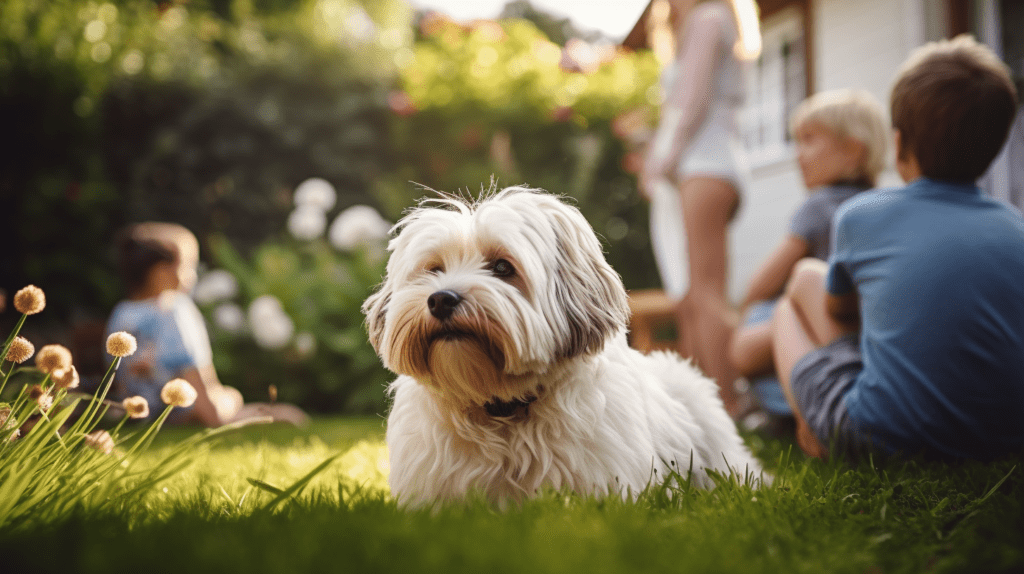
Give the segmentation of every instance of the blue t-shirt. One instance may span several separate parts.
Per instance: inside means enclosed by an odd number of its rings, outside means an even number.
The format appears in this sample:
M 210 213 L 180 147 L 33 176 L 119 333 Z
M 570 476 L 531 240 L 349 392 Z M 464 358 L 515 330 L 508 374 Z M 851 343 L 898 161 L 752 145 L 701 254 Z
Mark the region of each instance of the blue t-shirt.
M 860 300 L 863 370 L 844 399 L 848 414 L 857 428 L 868 433 L 882 450 L 937 454 L 948 457 L 984 459 L 1024 449 L 1024 219 L 1010 208 L 980 194 L 976 187 L 920 178 L 903 188 L 863 194 L 844 204 L 836 214 L 832 255 L 827 280 L 827 291 L 838 296 L 856 290 Z
M 170 380 L 179 376 L 182 370 L 191 367 L 200 368 L 212 364 L 212 351 L 203 317 L 193 301 L 186 294 L 175 291 L 167 291 L 158 297 L 144 300 L 125 300 L 116 305 L 107 322 L 107 334 L 124 330 L 136 337 L 138 348 L 136 353 L 123 359 L 115 379 L 118 400 L 129 396 L 143 396 L 149 403 L 151 419 L 162 412 L 164 406 L 160 398 L 162 387 Z M 185 410 L 177 408 L 175 414 Z

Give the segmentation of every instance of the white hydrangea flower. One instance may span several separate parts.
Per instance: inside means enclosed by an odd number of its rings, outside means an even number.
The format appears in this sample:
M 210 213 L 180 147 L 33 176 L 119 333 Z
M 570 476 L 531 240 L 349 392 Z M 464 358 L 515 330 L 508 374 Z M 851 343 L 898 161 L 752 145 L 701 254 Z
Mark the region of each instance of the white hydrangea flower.
M 258 345 L 269 350 L 279 350 L 288 344 L 294 332 L 294 324 L 290 317 L 286 314 L 279 300 L 271 295 L 263 295 L 254 300 L 250 305 L 248 311 L 248 318 L 253 336 Z
M 242 309 L 238 305 L 229 302 L 220 304 L 214 309 L 213 314 L 214 324 L 219 328 L 225 331 L 233 333 L 237 333 L 243 330 L 245 326 L 245 315 Z
M 314 335 L 308 332 L 300 332 L 295 336 L 294 345 L 296 352 L 303 358 L 311 356 L 316 351 L 317 343 Z
M 317 206 L 310 204 L 304 204 L 296 207 L 289 216 L 287 223 L 288 230 L 295 238 L 306 241 L 314 239 L 322 235 L 327 225 L 327 221 L 325 212 Z
M 221 269 L 215 269 L 204 274 L 197 283 L 193 295 L 196 302 L 200 304 L 207 304 L 230 299 L 236 296 L 238 292 L 238 283 L 235 277 L 228 271 Z
M 382 244 L 386 239 L 391 228 L 392 224 L 385 220 L 373 207 L 366 205 L 354 205 L 341 212 L 332 223 L 328 232 L 328 239 L 335 248 L 342 250 L 351 250 L 357 247 L 366 245 L 370 246 Z
M 293 200 L 296 206 L 312 206 L 317 208 L 324 212 L 328 211 L 335 206 L 337 194 L 334 187 L 327 180 L 320 178 L 311 178 L 304 181 L 297 186 L 294 192 Z

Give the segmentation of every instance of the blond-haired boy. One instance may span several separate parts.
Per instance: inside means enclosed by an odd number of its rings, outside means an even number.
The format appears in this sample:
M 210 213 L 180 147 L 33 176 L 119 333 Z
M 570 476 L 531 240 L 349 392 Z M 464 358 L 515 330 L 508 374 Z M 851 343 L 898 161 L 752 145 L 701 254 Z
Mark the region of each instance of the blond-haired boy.
M 745 325 L 736 330 L 731 343 L 730 356 L 739 373 L 750 380 L 772 373 L 773 367 L 769 319 L 774 305 L 773 299 L 779 296 L 798 261 L 805 257 L 827 259 L 830 250 L 832 217 L 841 203 L 873 187 L 885 164 L 889 131 L 881 104 L 868 91 L 844 89 L 818 93 L 802 102 L 793 113 L 789 128 L 796 142 L 797 159 L 805 186 L 811 194 L 798 209 L 791 220 L 789 232 L 754 274 L 742 303 L 746 318 Z M 781 414 L 788 409 L 773 378 L 755 385 L 755 391 L 763 407 L 770 413 Z

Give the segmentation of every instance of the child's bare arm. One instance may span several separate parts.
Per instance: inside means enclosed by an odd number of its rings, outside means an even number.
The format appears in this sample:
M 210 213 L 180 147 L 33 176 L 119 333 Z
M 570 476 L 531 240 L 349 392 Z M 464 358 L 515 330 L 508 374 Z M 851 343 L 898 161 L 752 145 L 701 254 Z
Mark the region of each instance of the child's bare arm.
M 791 234 L 775 248 L 754 274 L 751 281 L 741 306 L 745 308 L 757 301 L 770 299 L 780 294 L 794 267 L 799 260 L 808 255 L 809 246 L 806 240 L 799 236 Z
M 194 387 L 197 393 L 197 398 L 193 407 L 192 419 L 204 426 L 214 428 L 222 425 L 224 421 L 220 419 L 215 406 L 212 401 L 202 372 L 195 367 L 188 367 L 181 372 L 180 376 Z

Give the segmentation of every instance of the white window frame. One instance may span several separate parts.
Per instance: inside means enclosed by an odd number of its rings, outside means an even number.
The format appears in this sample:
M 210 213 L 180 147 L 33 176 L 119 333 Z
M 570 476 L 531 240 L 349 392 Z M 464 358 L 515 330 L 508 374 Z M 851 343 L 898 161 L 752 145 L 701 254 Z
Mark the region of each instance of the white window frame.
M 742 111 L 740 124 L 743 143 L 751 166 L 755 168 L 790 159 L 795 155 L 794 147 L 788 135 L 789 116 L 796 104 L 803 100 L 806 95 L 807 57 L 804 46 L 804 18 L 799 6 L 790 6 L 767 18 L 761 23 L 762 51 L 760 58 L 749 65 L 747 77 L 747 101 Z M 784 51 L 787 45 L 795 49 L 795 54 Z

